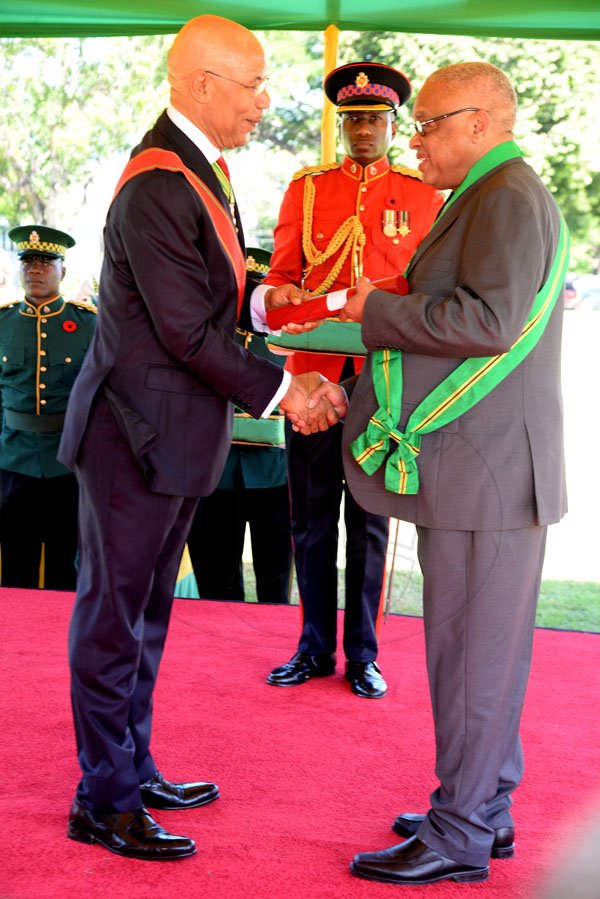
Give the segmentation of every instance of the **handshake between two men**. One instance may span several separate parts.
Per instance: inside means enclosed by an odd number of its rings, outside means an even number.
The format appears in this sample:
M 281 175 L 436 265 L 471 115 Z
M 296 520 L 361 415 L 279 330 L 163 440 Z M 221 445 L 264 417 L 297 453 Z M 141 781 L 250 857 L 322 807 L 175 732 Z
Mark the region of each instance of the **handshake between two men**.
M 341 386 L 327 380 L 319 372 L 311 372 L 293 376 L 287 392 L 279 404 L 280 409 L 284 412 L 295 430 L 305 435 L 326 430 L 340 421 L 346 415 L 348 403 L 347 395 Z M 299 306 L 310 298 L 310 294 L 290 283 L 269 290 L 264 294 L 264 301 L 266 311 L 290 305 Z M 361 322 L 366 298 L 375 287 L 365 278 L 360 278 L 352 294 L 344 306 L 338 311 L 338 316 L 341 321 Z M 321 325 L 324 319 L 302 323 L 291 321 L 283 326 L 282 330 L 290 334 L 299 334 L 314 330 Z

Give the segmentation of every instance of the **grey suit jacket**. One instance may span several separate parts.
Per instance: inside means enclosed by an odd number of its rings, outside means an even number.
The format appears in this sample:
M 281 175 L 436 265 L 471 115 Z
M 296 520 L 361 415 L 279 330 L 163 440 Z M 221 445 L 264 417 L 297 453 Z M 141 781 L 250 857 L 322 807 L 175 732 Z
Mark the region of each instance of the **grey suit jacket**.
M 520 334 L 535 297 L 545 281 L 554 258 L 559 230 L 559 214 L 553 199 L 536 174 L 520 157 L 504 162 L 473 184 L 438 220 L 416 252 L 408 272 L 411 293 L 404 298 L 373 290 L 365 305 L 361 337 L 370 351 L 387 347 L 402 349 L 404 382 L 401 429 L 415 406 L 465 358 L 490 356 L 508 350 Z M 371 378 L 371 351 L 356 385 L 344 429 L 344 462 L 347 482 L 355 499 L 367 510 L 433 528 L 467 530 L 498 530 L 543 525 L 559 520 L 566 510 L 560 360 L 563 305 L 559 298 L 542 338 L 522 363 L 473 408 L 441 430 L 423 436 L 418 463 L 420 486 L 417 496 L 397 496 L 385 490 L 383 468 L 368 477 L 352 457 L 348 444 L 364 430 L 377 405 Z

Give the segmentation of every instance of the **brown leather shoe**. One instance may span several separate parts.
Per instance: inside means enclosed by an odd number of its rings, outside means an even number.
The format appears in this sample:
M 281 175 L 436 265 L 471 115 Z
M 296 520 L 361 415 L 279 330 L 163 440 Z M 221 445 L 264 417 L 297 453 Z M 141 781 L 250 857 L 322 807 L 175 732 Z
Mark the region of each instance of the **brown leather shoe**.
M 282 686 L 293 686 L 301 684 L 313 678 L 333 675 L 335 671 L 335 656 L 327 654 L 313 656 L 299 651 L 290 661 L 273 669 L 266 679 L 268 684 Z
M 158 770 L 154 777 L 140 785 L 141 794 L 144 806 L 154 809 L 175 810 L 194 808 L 210 803 L 219 797 L 219 789 L 216 784 L 208 782 L 187 783 L 177 784 L 167 781 Z
M 196 851 L 194 840 L 185 837 L 170 834 L 152 818 L 145 808 L 119 813 L 102 813 L 85 808 L 81 803 L 75 800 L 70 811 L 67 836 L 71 839 L 85 843 L 97 843 L 112 852 L 122 856 L 144 860 L 163 861 L 173 860 L 193 855 Z
M 424 844 L 415 836 L 403 843 L 379 852 L 357 854 L 350 866 L 351 872 L 366 879 L 382 882 L 411 885 L 427 884 L 445 880 L 451 880 L 463 883 L 487 880 L 489 876 L 489 866 L 476 867 L 457 862 L 442 855 Z
M 497 859 L 502 859 L 511 858 L 514 854 L 515 850 L 514 841 L 514 827 L 507 826 L 495 830 L 495 836 L 491 851 L 491 857 Z M 422 822 L 425 818 L 425 814 L 405 813 L 398 816 L 394 821 L 392 825 L 392 830 L 397 834 L 404 837 L 410 837 L 416 835 Z

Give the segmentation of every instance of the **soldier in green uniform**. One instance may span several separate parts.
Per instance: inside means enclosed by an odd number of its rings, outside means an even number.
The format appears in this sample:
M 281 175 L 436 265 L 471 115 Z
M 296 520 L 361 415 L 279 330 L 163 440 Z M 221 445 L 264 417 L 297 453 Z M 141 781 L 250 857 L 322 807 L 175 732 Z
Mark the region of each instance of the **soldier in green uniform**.
M 245 600 L 242 559 L 246 528 L 249 524 L 257 602 L 284 603 L 289 602 L 292 547 L 290 512 L 285 445 L 284 415 L 276 409 L 268 418 L 256 420 L 237 409 L 234 418 L 233 441 L 219 485 L 210 496 L 201 498 L 188 536 L 187 545 L 201 599 Z M 250 351 L 283 366 L 286 357 L 268 351 L 264 336 L 237 329 L 236 339 Z M 269 268 L 271 253 L 261 248 L 247 248 L 247 272 L 255 278 L 264 278 Z
M 49 589 L 74 590 L 76 585 L 77 511 L 77 487 L 74 475 L 56 459 L 69 394 L 93 334 L 96 308 L 90 304 L 66 301 L 61 294 L 65 253 L 76 242 L 67 234 L 46 226 L 28 225 L 11 229 L 9 236 L 16 246 L 25 298 L 0 306 L 0 398 L 2 417 L 0 436 L 0 521 L 1 585 L 34 588 L 40 586 L 40 564 L 44 545 L 43 586 Z

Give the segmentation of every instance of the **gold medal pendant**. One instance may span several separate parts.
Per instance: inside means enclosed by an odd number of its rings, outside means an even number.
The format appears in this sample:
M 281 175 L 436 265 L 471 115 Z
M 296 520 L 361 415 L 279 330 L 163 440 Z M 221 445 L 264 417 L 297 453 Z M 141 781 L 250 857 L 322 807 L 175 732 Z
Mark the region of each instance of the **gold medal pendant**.
M 410 234 L 409 219 L 409 212 L 405 210 L 400 210 L 399 215 L 400 223 L 397 229 L 397 233 L 401 236 L 404 237 Z
M 384 209 L 382 215 L 382 232 L 387 237 L 395 237 L 397 232 L 397 214 L 396 210 L 390 209 Z

